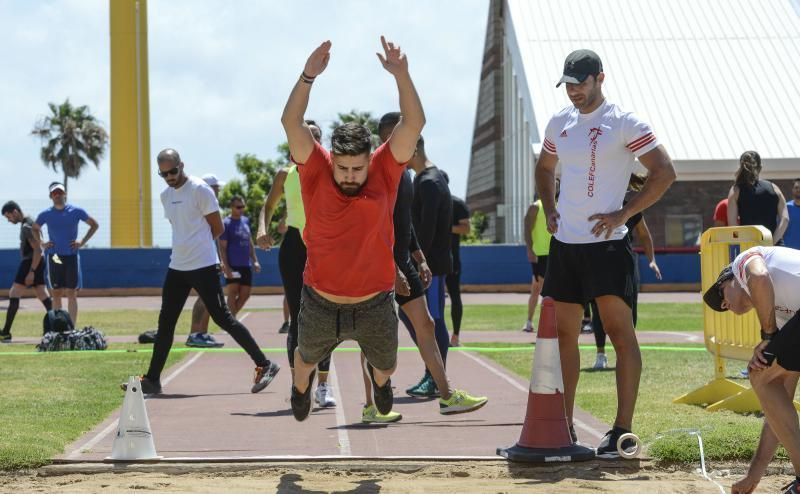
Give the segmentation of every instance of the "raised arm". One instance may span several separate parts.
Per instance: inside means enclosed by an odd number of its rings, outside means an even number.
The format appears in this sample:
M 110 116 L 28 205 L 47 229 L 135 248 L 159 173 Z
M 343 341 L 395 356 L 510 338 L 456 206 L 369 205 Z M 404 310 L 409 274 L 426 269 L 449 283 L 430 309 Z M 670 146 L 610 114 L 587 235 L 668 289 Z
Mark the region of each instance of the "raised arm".
M 388 141 L 393 157 L 400 163 L 406 163 L 412 158 L 416 150 L 417 142 L 425 123 L 425 117 L 421 102 L 408 71 L 408 63 L 406 55 L 402 53 L 400 47 L 386 41 L 385 37 L 381 36 L 381 41 L 385 55 L 376 54 L 384 68 L 395 77 L 398 90 L 400 111 L 402 116 Z
M 281 121 L 286 132 L 290 151 L 295 161 L 299 163 L 305 163 L 314 148 L 314 138 L 304 120 L 304 116 L 308 105 L 311 87 L 316 77 L 324 71 L 330 58 L 331 41 L 325 41 L 311 53 L 297 82 L 291 92 L 283 112 Z
M 272 185 L 259 216 L 256 242 L 259 248 L 268 249 L 272 246 L 272 239 L 269 233 L 269 226 L 275 211 L 284 192 L 284 185 L 288 173 L 287 169 L 283 168 L 276 173 Z

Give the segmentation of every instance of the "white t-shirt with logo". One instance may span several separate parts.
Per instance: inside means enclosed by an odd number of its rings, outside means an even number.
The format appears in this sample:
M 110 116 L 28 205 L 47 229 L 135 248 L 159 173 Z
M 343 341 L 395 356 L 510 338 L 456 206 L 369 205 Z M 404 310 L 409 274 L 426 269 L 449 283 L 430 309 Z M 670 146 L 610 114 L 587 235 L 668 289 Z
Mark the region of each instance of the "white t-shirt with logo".
M 559 201 L 556 207 L 560 217 L 556 239 L 565 243 L 578 244 L 604 241 L 606 236 L 596 237 L 590 232 L 596 221 L 589 221 L 588 217 L 597 213 L 611 213 L 621 209 L 631 174 L 635 168 L 635 159 L 657 147 L 659 143 L 648 124 L 640 120 L 633 114 L 622 110 L 614 104 L 605 101 L 596 110 L 588 114 L 581 114 L 577 108 L 570 106 L 555 114 L 546 127 L 543 151 L 557 155 L 561 165 L 561 181 Z M 609 240 L 623 239 L 628 229 L 622 225 L 614 230 Z
M 735 258 L 732 264 L 732 269 L 735 279 L 746 292 L 750 294 L 748 287 L 745 268 L 754 258 L 761 258 L 765 263 L 773 285 L 775 300 L 775 312 L 778 329 L 782 328 L 795 314 L 800 307 L 800 250 L 784 247 L 769 247 L 755 246 L 741 253 Z
M 171 269 L 182 271 L 190 271 L 218 264 L 219 260 L 215 243 L 208 223 L 205 216 L 219 210 L 219 205 L 213 191 L 202 179 L 189 175 L 186 182 L 178 189 L 170 187 L 161 192 L 161 201 L 165 212 L 165 216 L 170 222 L 172 226 L 172 249 L 170 265 Z

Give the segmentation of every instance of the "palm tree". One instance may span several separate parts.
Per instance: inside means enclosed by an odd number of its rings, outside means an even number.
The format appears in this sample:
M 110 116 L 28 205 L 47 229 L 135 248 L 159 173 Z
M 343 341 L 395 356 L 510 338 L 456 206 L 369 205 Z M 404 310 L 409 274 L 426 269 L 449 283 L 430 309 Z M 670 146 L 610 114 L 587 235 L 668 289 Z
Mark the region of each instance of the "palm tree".
M 90 160 L 99 169 L 99 162 L 103 158 L 108 141 L 108 133 L 90 113 L 87 106 L 73 107 L 68 98 L 63 104 L 57 105 L 53 103 L 48 103 L 51 113 L 37 122 L 31 133 L 41 139 L 43 146 L 40 152 L 41 159 L 45 166 L 51 167 L 57 173 L 60 167 L 64 177 L 63 182 L 66 189 L 68 178 L 78 178 L 82 169 Z
M 367 111 L 361 111 L 354 109 L 347 113 L 338 113 L 338 118 L 331 124 L 330 129 L 332 131 L 342 124 L 353 122 L 366 126 L 371 131 L 373 148 L 377 147 L 381 143 L 378 134 L 378 127 L 379 121 L 372 116 L 371 112 Z

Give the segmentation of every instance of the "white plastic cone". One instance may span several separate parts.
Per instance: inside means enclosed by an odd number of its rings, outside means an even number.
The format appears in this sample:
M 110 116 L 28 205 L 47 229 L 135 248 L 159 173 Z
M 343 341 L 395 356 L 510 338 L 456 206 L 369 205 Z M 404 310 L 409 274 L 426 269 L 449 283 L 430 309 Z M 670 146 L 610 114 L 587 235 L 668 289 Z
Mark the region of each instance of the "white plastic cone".
M 157 460 L 163 457 L 157 455 L 154 444 L 153 438 L 142 391 L 139 376 L 130 376 L 121 411 L 116 435 L 114 441 L 111 456 L 106 460 L 117 461 L 134 461 Z

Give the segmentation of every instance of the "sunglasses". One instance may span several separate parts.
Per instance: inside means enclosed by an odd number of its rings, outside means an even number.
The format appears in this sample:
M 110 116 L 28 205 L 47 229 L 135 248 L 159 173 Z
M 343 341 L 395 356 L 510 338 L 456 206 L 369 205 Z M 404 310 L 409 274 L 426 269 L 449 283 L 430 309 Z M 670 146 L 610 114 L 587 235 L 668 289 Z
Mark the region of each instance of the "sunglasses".
M 160 170 L 157 172 L 160 177 L 165 178 L 170 175 L 177 175 L 180 171 L 180 166 L 176 166 L 171 169 L 162 172 Z
M 236 205 L 238 206 L 234 206 L 233 208 L 238 210 L 239 209 L 245 209 L 245 206 L 243 205 Z

